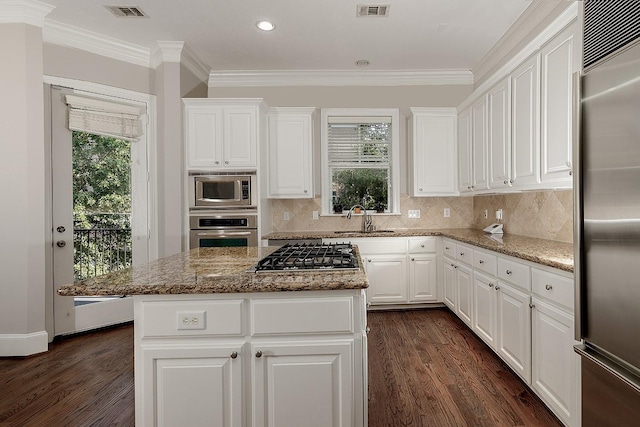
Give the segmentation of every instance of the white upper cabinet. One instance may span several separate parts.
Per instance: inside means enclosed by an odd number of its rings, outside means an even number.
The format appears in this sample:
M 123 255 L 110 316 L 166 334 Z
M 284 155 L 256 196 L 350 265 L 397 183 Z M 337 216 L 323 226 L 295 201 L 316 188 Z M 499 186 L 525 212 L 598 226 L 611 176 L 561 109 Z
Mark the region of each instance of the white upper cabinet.
M 471 122 L 471 114 L 470 107 L 461 111 L 458 116 L 458 187 L 460 192 L 467 192 L 472 190 L 472 145 Z
M 534 55 L 522 63 L 511 75 L 512 101 L 512 179 L 514 188 L 540 184 L 539 141 L 539 97 L 538 93 L 539 85 L 539 55 Z
M 561 32 L 542 48 L 540 53 L 541 63 L 541 135 L 542 183 L 555 187 L 572 187 L 572 172 L 573 106 L 574 94 L 572 82 L 573 73 L 579 69 L 579 59 L 576 26 L 572 25 Z
M 459 176 L 459 192 L 475 192 L 572 188 L 572 157 L 574 102 L 573 73 L 580 70 L 578 26 L 575 19 L 558 26 L 563 29 L 555 34 L 548 29 L 543 39 L 538 40 L 540 48 L 536 50 L 528 48 L 529 55 L 522 63 L 513 59 L 512 71 L 493 76 L 476 90 L 483 95 L 474 95 L 461 105 L 458 122 Z M 520 52 L 517 59 L 526 57 L 526 52 Z
M 268 181 L 269 198 L 313 198 L 313 164 L 312 160 L 313 146 L 313 115 L 316 107 L 280 107 L 270 109 L 268 117 L 269 135 L 269 150 Z
M 487 129 L 487 97 L 483 96 L 471 106 L 472 122 L 472 178 L 473 176 L 472 191 L 478 191 L 488 189 L 488 152 Z
M 496 188 L 507 187 L 511 185 L 511 106 L 510 79 L 506 78 L 488 92 L 488 118 L 489 174 L 489 184 L 490 188 Z
M 183 99 L 184 105 L 184 120 L 187 170 L 248 170 L 257 168 L 257 150 L 264 105 L 261 99 L 222 99 L 201 98 L 197 99 Z
M 457 195 L 456 128 L 457 112 L 455 108 L 411 108 L 412 114 L 410 129 L 411 133 L 410 146 L 412 153 L 411 158 L 413 162 L 412 172 L 411 197 L 428 196 Z

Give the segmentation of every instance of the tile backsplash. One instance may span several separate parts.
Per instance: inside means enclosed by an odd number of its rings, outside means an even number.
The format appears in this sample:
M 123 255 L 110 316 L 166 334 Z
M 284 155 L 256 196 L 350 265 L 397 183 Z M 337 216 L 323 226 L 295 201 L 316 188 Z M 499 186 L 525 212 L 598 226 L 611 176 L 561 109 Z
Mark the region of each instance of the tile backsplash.
M 573 234 L 573 194 L 571 190 L 562 190 L 465 197 L 441 197 L 413 198 L 405 194 L 400 196 L 401 215 L 375 215 L 374 222 L 378 229 L 401 229 L 416 228 L 420 229 L 445 228 L 483 228 L 495 221 L 495 210 L 502 209 L 505 232 L 520 235 L 567 242 L 572 242 Z M 321 216 L 317 219 L 313 219 L 313 211 L 321 212 L 321 198 L 317 196 L 312 199 L 272 199 L 272 221 L 273 231 L 318 231 L 359 230 L 361 226 L 361 215 L 355 215 L 349 220 L 344 216 Z M 420 218 L 408 218 L 408 210 L 420 210 Z M 444 218 L 445 207 L 449 209 L 450 217 Z M 487 210 L 488 218 L 484 219 L 484 210 Z M 290 220 L 284 220 L 286 211 Z

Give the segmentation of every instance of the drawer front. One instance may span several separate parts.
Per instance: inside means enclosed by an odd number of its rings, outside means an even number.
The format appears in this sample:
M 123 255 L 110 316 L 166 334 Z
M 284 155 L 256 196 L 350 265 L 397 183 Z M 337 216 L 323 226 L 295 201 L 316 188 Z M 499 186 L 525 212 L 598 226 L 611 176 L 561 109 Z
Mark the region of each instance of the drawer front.
M 426 237 L 422 238 L 410 238 L 408 242 L 408 247 L 409 253 L 415 253 L 413 254 L 422 253 L 432 253 L 437 252 L 437 238 L 433 237 Z
M 473 256 L 473 267 L 493 276 L 496 276 L 497 263 L 497 259 L 496 255 L 483 251 L 475 249 Z
M 450 240 L 444 239 L 443 242 L 443 255 L 450 257 L 454 259 L 456 258 L 456 243 Z
M 574 281 L 570 278 L 565 277 L 545 271 L 534 268 L 532 268 L 532 292 L 539 296 L 550 300 L 558 304 L 573 310 L 574 306 Z
M 380 254 L 385 254 L 406 253 L 406 238 L 381 237 L 359 238 L 352 238 L 344 237 L 346 238 L 332 239 L 323 239 L 323 241 L 341 243 L 346 241 L 358 246 L 361 255 Z
M 456 245 L 456 259 L 469 265 L 472 266 L 474 265 L 473 261 L 474 255 L 473 253 L 474 251 L 472 247 L 458 243 Z
M 353 298 L 298 298 L 292 299 L 255 300 L 251 302 L 251 335 L 304 334 L 337 333 L 353 333 L 354 329 L 353 318 Z
M 143 337 L 174 336 L 211 335 L 243 335 L 242 323 L 243 299 L 238 300 L 212 301 L 170 301 L 144 302 L 142 312 Z
M 498 277 L 515 285 L 524 290 L 529 291 L 531 290 L 531 270 L 529 266 L 521 263 L 499 257 L 498 258 Z

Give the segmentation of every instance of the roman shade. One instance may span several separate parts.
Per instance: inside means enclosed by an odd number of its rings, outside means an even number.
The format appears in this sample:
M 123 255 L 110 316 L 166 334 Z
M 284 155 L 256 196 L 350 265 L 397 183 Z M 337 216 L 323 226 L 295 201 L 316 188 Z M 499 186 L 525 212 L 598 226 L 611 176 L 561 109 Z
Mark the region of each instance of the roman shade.
M 139 139 L 143 134 L 143 127 L 140 119 L 142 115 L 146 113 L 145 109 L 137 106 L 76 95 L 66 95 L 66 103 L 68 107 L 68 130 L 92 133 L 132 141 Z

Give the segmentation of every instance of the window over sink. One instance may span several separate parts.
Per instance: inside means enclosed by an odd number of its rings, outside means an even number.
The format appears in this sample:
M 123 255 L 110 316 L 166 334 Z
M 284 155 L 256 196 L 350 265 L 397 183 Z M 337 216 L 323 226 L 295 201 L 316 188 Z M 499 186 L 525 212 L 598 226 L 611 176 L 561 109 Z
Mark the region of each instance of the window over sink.
M 399 213 L 399 113 L 397 109 L 351 109 L 334 108 L 322 110 L 321 118 L 322 140 L 322 204 L 323 214 L 343 214 L 355 205 L 361 205 L 368 211 L 383 213 Z

